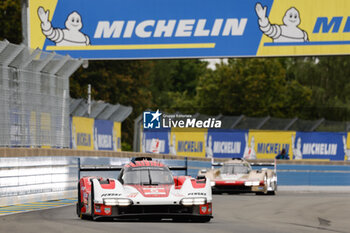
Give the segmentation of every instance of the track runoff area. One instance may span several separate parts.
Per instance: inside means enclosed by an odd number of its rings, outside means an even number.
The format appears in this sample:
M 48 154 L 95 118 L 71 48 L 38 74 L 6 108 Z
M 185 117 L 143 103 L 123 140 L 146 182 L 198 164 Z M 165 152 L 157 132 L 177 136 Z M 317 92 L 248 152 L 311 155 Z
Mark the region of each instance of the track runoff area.
M 113 220 L 97 221 L 81 220 L 76 216 L 74 204 L 75 200 L 69 199 L 53 202 L 42 202 L 34 209 L 30 209 L 29 205 L 21 205 L 14 208 L 6 207 L 10 214 L 0 216 L 0 232 L 20 233 L 25 232 L 38 232 L 42 231 L 49 232 L 81 232 L 88 233 L 96 232 L 137 233 L 141 231 L 146 233 L 163 232 L 175 233 L 184 232 L 244 232 L 280 233 L 311 232 L 335 232 L 344 233 L 349 232 L 350 226 L 350 197 L 348 193 L 325 192 L 295 192 L 279 191 L 276 196 L 258 196 L 251 194 L 229 195 L 213 195 L 213 218 L 211 222 L 206 223 L 173 222 L 169 220 L 165 220 L 153 222 L 146 222 L 131 220 Z

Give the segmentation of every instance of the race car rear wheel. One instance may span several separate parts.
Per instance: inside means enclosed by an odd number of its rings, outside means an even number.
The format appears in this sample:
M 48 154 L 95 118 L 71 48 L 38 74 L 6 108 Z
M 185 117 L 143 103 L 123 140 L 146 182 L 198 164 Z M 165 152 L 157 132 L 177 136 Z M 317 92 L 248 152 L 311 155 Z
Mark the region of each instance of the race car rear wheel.
M 264 178 L 263 182 L 264 180 L 264 190 L 262 191 L 258 191 L 254 193 L 257 195 L 267 195 L 269 194 L 268 190 L 267 175 L 265 174 Z
M 264 190 L 265 190 L 264 193 L 266 196 L 268 193 L 268 183 L 267 174 L 265 174 L 264 179 L 264 185 L 265 183 Z
M 273 191 L 268 191 L 268 193 L 266 194 L 271 195 L 275 195 L 276 193 L 277 188 L 277 184 L 276 181 L 272 181 L 274 182 L 271 182 L 271 189 L 272 187 Z

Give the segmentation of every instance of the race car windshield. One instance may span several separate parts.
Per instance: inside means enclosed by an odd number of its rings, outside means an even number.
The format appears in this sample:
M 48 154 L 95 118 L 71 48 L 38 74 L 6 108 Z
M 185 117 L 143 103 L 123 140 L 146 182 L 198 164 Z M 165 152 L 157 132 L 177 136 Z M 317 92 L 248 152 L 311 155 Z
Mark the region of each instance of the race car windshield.
M 124 182 L 124 184 L 131 184 L 150 185 L 168 184 L 172 184 L 174 183 L 173 178 L 170 171 L 166 168 L 162 167 L 133 167 L 135 168 L 130 168 L 126 170 L 122 178 Z
M 244 164 L 230 164 L 228 165 L 224 165 L 224 166 L 220 168 L 221 173 L 226 174 L 248 174 L 250 170 L 249 166 L 248 166 Z

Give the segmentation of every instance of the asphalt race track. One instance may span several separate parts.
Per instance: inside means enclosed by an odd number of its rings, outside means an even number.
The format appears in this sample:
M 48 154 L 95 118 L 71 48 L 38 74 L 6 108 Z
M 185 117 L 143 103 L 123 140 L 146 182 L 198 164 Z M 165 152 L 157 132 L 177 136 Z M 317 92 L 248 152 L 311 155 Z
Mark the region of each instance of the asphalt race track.
M 296 192 L 292 193 L 284 192 L 280 192 L 275 196 L 256 196 L 251 194 L 241 195 L 214 195 L 213 209 L 214 211 L 214 219 L 209 223 L 178 223 L 164 220 L 159 222 L 115 221 L 93 222 L 85 220 L 80 220 L 75 214 L 75 206 L 70 206 L 10 215 L 0 217 L 0 233 L 32 233 L 59 233 L 82 232 L 86 233 L 99 232 L 132 233 L 159 233 L 163 232 L 174 233 L 196 233 L 213 232 L 218 233 L 222 232 L 243 233 L 257 233 L 312 232 L 339 232 L 343 233 L 350 232 L 350 195 L 347 193 L 306 193 Z

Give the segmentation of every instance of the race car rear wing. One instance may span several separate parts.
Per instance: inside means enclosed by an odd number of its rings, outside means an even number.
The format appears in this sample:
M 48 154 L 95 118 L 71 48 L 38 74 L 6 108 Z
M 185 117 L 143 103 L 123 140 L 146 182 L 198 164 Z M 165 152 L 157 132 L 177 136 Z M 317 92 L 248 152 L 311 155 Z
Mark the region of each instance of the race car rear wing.
M 254 163 L 256 162 L 251 162 L 250 165 L 253 166 L 258 167 L 256 166 L 265 167 L 272 167 L 273 165 L 275 174 L 277 170 L 277 166 L 276 165 L 277 163 L 275 158 L 273 163 L 258 162 Z
M 79 166 L 79 172 L 85 171 L 83 172 L 92 171 L 119 171 L 125 166 L 93 166 L 88 165 L 84 166 Z M 188 169 L 184 166 L 169 166 L 167 167 L 171 170 L 175 170 L 177 171 L 181 170 L 185 170 Z
M 82 172 L 91 172 L 108 171 L 119 171 L 125 166 L 123 165 L 100 165 L 96 166 L 88 165 L 81 165 L 79 162 L 78 167 L 78 178 L 80 181 L 81 173 Z M 186 175 L 187 173 L 187 167 L 185 166 L 168 166 L 168 168 L 172 171 L 186 171 Z
M 102 166 L 104 165 L 98 166 L 94 166 L 87 165 L 83 166 L 79 166 L 79 172 L 85 171 L 83 172 L 92 171 L 119 171 L 124 167 L 122 166 Z
M 277 170 L 277 166 L 276 165 L 277 163 L 275 158 L 273 163 L 263 162 L 252 162 L 248 163 L 252 166 L 257 167 L 257 166 L 262 167 L 272 167 L 273 165 L 275 174 Z M 222 162 L 214 162 L 213 158 L 212 161 L 212 168 L 219 167 L 219 166 L 223 166 L 224 163 Z M 235 160 L 243 160 L 245 159 L 237 158 L 232 158 Z

